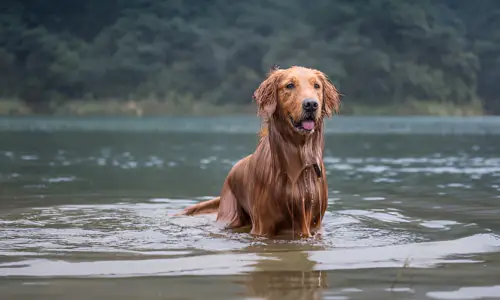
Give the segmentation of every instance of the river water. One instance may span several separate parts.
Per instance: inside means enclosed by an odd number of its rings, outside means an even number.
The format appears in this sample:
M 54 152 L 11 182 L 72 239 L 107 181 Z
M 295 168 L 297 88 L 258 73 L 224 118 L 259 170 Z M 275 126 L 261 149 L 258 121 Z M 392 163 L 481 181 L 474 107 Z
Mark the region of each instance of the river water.
M 0 299 L 7 299 L 405 299 L 500 299 L 500 118 L 385 118 L 339 117 L 327 122 L 325 156 L 329 187 L 329 206 L 322 237 L 296 241 L 254 238 L 245 233 L 229 233 L 215 225 L 213 215 L 194 217 L 171 217 L 173 213 L 189 205 L 218 194 L 225 176 L 235 162 L 254 150 L 260 121 L 253 117 L 212 118 L 0 118 Z

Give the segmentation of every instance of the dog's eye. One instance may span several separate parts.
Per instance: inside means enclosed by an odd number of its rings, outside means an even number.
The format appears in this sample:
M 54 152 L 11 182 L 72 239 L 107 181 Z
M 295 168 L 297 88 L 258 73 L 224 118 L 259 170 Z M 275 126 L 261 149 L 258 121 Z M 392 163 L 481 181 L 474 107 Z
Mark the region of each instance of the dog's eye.
M 315 83 L 314 86 L 315 89 L 319 89 L 320 88 L 319 84 Z
M 292 89 L 296 86 L 292 83 L 290 83 L 286 85 L 286 88 L 288 89 Z

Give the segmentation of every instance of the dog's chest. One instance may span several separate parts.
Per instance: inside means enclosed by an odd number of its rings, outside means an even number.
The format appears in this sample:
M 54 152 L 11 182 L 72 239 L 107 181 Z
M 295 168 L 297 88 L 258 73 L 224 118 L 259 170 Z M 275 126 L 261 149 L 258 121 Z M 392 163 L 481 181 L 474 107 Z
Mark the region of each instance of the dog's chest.
M 313 168 L 306 168 L 295 181 L 288 180 L 286 186 L 287 195 L 286 196 L 288 202 L 293 206 L 298 207 L 302 209 L 320 209 L 320 201 L 322 201 L 322 179 L 318 175 Z

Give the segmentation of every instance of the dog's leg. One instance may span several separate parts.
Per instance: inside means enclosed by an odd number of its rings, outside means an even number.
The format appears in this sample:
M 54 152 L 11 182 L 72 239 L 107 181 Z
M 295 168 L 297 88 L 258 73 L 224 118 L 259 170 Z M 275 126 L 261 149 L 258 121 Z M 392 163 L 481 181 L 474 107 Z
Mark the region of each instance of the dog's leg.
M 226 181 L 223 187 L 221 195 L 221 200 L 218 212 L 217 218 L 217 222 L 225 224 L 226 229 L 234 229 L 242 227 L 250 224 L 250 219 L 248 215 L 243 208 L 236 197 L 227 181 Z
M 181 212 L 177 214 L 176 215 L 176 216 L 183 215 L 196 215 L 214 213 L 219 209 L 220 201 L 220 197 L 219 197 L 209 200 L 190 206 L 186 208 Z

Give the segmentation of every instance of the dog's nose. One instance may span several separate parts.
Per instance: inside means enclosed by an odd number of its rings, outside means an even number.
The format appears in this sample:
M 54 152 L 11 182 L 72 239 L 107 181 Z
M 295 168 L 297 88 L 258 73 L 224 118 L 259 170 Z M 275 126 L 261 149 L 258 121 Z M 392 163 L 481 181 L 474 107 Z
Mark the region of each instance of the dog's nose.
M 318 101 L 312 98 L 308 98 L 304 100 L 302 104 L 303 108 L 304 111 L 309 112 L 314 112 L 317 110 L 318 106 Z

